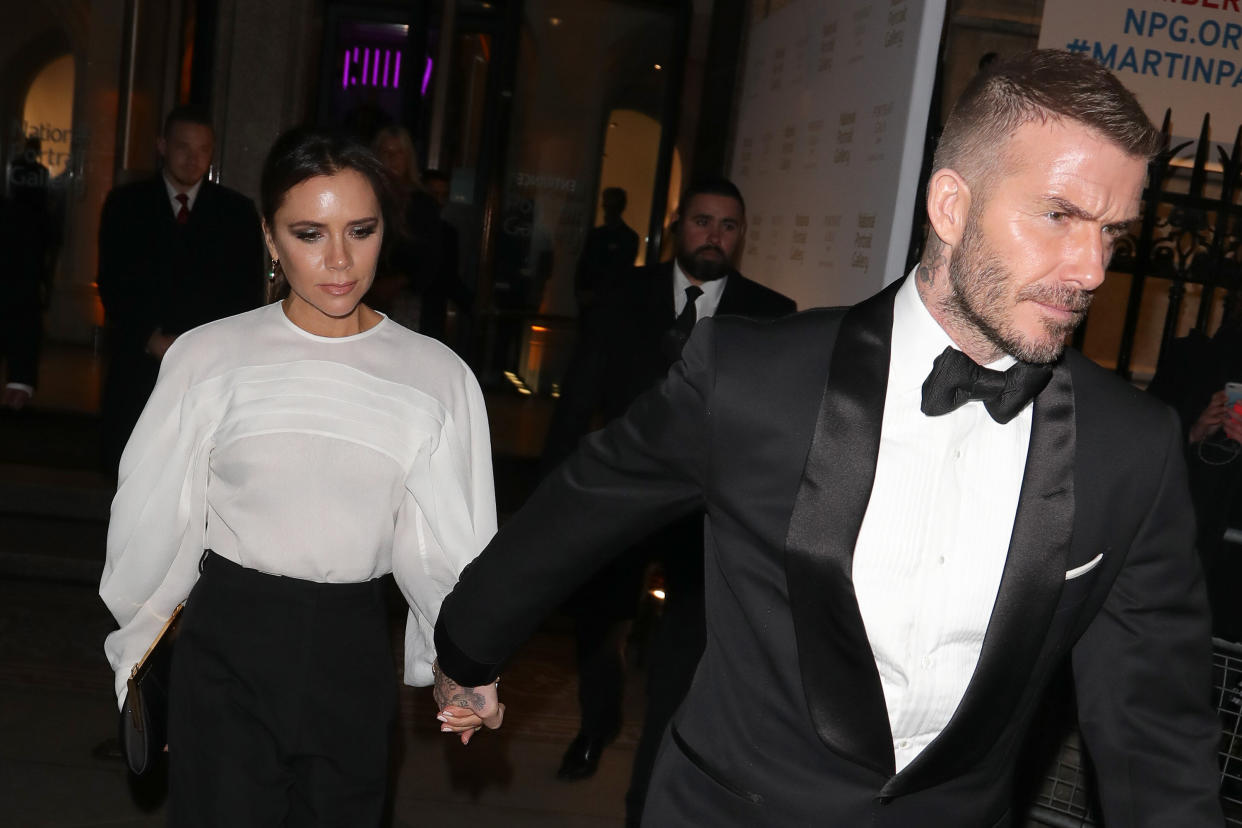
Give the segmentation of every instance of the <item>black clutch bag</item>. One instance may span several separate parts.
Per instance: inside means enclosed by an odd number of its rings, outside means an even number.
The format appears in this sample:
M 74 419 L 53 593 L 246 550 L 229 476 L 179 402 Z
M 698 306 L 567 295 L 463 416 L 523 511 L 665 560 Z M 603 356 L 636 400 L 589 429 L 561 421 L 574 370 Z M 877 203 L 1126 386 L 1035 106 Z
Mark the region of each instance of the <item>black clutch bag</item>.
M 128 765 L 133 773 L 142 775 L 150 769 L 167 744 L 168 706 L 172 650 L 178 631 L 183 604 L 178 605 L 143 658 L 134 666 L 127 684 L 127 694 L 119 717 L 119 740 Z

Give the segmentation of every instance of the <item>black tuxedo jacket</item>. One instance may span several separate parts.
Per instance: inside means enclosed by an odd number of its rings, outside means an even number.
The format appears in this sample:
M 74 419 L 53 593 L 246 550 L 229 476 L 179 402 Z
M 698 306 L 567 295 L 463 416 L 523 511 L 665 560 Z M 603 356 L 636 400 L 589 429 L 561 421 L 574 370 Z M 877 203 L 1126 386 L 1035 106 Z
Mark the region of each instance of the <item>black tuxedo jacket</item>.
M 661 749 L 644 818 L 652 826 L 904 826 L 966 828 L 1010 825 L 1014 767 L 1025 732 L 1051 674 L 1071 657 L 1082 730 L 1097 770 L 1107 826 L 1222 826 L 1215 755 L 1218 730 L 1210 696 L 1210 638 L 1177 429 L 1173 412 L 1071 351 L 1056 365 L 1053 379 L 1036 400 L 1027 465 L 1002 581 L 974 675 L 948 727 L 906 769 L 896 774 L 883 693 L 851 583 L 852 553 L 874 478 L 891 336 L 893 287 L 853 309 L 812 311 L 764 325 L 729 319 L 699 326 L 670 377 L 612 425 L 589 439 L 505 526 L 445 601 L 435 630 L 438 656 L 446 673 L 467 686 L 486 682 L 561 596 L 636 532 L 693 508 L 705 508 L 708 643 L 694 681 Z

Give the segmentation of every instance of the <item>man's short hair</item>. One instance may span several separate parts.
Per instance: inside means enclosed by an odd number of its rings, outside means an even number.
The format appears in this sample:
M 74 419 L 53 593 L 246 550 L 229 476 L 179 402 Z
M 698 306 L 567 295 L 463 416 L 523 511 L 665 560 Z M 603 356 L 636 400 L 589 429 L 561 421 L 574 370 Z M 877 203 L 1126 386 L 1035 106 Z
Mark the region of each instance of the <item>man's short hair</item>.
M 205 109 L 194 105 L 180 105 L 172 109 L 165 118 L 162 135 L 166 140 L 169 136 L 172 128 L 176 123 L 186 123 L 204 126 L 209 129 L 213 129 L 212 121 Z
M 714 195 L 732 198 L 739 203 L 742 215 L 745 216 L 745 203 L 739 189 L 728 179 L 721 177 L 697 179 L 690 184 L 683 193 L 679 202 L 679 211 L 685 207 L 696 195 Z
M 1164 137 L 1154 126 L 1132 93 L 1107 69 L 1087 56 L 1047 48 L 993 61 L 970 81 L 948 117 L 933 160 L 933 170 L 954 169 L 974 188 L 976 182 L 985 182 L 979 196 L 985 195 L 987 178 L 996 171 L 1009 139 L 1021 126 L 1034 121 L 1062 120 L 1078 123 L 1096 132 L 1132 156 L 1150 160 L 1163 147 Z

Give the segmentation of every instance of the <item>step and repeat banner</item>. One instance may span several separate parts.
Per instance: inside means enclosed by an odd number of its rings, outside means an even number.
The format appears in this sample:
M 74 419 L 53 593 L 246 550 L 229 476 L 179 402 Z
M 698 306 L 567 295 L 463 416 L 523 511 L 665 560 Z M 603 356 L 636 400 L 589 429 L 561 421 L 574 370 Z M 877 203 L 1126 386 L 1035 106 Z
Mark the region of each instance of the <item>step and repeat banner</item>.
M 748 229 L 739 271 L 795 298 L 800 308 L 853 304 L 901 276 L 908 250 L 945 5 L 944 0 L 755 0 L 749 25 L 731 173 L 747 202 Z
M 1091 56 L 1114 72 L 1123 83 L 1134 92 L 1157 127 L 1170 107 L 1174 134 L 1186 139 L 1198 137 L 1204 113 L 1211 114 L 1212 141 L 1231 145 L 1242 117 L 1242 6 L 1239 0 L 1092 0 L 1088 14 L 1081 0 L 1045 0 L 1039 47 L 1064 49 Z

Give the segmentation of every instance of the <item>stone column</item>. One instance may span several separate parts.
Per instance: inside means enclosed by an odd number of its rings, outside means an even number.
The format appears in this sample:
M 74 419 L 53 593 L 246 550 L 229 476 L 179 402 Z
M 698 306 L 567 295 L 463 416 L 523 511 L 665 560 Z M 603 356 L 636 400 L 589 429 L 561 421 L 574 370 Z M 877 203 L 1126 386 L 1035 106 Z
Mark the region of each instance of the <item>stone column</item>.
M 213 104 L 216 132 L 216 155 L 221 183 L 257 199 L 261 166 L 271 144 L 283 130 L 308 120 L 312 95 L 318 87 L 317 62 L 323 32 L 318 3 L 313 0 L 268 0 L 262 3 L 223 0 L 220 5 Z

